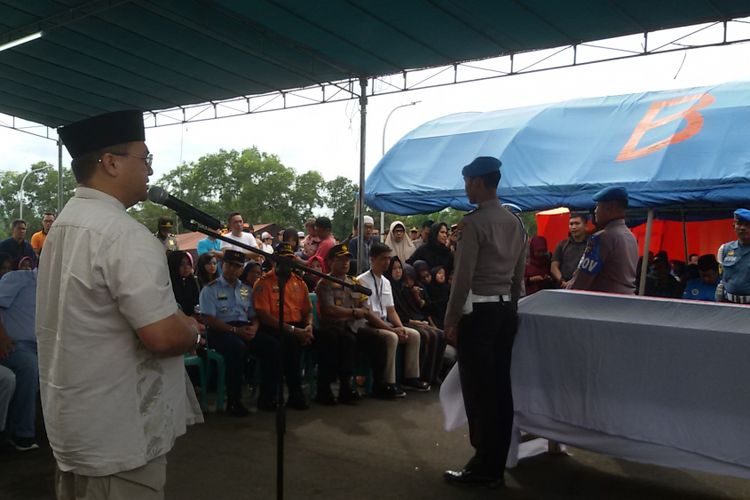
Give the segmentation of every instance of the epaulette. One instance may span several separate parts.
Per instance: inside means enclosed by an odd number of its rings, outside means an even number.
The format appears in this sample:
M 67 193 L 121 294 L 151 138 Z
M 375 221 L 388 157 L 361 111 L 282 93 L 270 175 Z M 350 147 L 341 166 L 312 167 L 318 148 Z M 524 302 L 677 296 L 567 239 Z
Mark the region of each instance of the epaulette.
M 476 208 L 468 212 L 463 216 L 465 217 L 471 215 L 475 213 L 480 209 Z

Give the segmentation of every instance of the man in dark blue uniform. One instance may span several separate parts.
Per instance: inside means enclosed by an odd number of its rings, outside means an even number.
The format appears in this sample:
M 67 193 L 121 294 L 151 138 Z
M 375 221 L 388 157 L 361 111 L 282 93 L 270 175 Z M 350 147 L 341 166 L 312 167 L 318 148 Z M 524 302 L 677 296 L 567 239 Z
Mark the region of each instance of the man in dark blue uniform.
M 228 412 L 237 417 L 247 416 L 249 412 L 241 402 L 241 390 L 243 374 L 248 360 L 248 354 L 252 354 L 259 359 L 261 367 L 261 382 L 258 400 L 258 408 L 264 410 L 275 410 L 275 387 L 279 378 L 280 348 L 279 341 L 272 336 L 258 332 L 259 323 L 253 304 L 252 289 L 239 280 L 245 261 L 245 255 L 241 252 L 233 250 L 225 250 L 222 267 L 222 276 L 210 283 L 201 291 L 200 298 L 201 312 L 208 328 L 208 345 L 224 357 L 226 365 L 226 377 L 228 404 Z
M 718 258 L 723 268 L 723 276 L 716 292 L 716 301 L 730 302 L 742 304 L 750 304 L 750 210 L 742 208 L 734 211 L 734 228 L 738 239 L 724 244 L 719 250 Z

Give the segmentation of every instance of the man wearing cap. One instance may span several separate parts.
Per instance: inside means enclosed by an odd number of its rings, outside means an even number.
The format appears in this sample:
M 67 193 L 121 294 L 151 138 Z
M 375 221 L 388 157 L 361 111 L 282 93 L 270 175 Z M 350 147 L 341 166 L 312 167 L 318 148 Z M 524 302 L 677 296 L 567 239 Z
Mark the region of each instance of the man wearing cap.
M 743 304 L 750 304 L 750 210 L 742 208 L 734 211 L 734 228 L 738 239 L 724 244 L 718 250 L 718 259 L 723 268 L 723 275 L 716 292 L 716 300 L 719 301 Z
M 368 298 L 359 292 L 328 280 L 322 279 L 316 288 L 319 311 L 319 328 L 316 334 L 320 356 L 316 402 L 327 405 L 336 404 L 337 400 L 331 390 L 330 384 L 338 378 L 339 382 L 338 402 L 350 404 L 354 403 L 359 399 L 359 395 L 351 383 L 356 355 L 357 340 L 362 346 L 369 345 L 365 350 L 369 353 L 374 349 L 368 347 L 376 340 L 377 335 L 370 329 L 366 332 L 366 318 L 371 312 L 365 306 Z M 353 284 L 355 280 L 347 275 L 349 268 L 351 255 L 346 244 L 340 244 L 331 248 L 326 259 L 331 271 L 329 275 Z
M 61 127 L 57 132 L 73 159 L 72 170 L 78 183 L 74 197 L 67 203 L 49 232 L 41 257 L 38 275 L 36 320 L 41 398 L 47 433 L 57 464 L 56 491 L 58 499 L 162 499 L 166 477 L 166 455 L 189 424 L 203 421 L 201 412 L 184 368 L 183 354 L 192 351 L 200 340 L 198 323 L 180 312 L 174 298 L 164 248 L 145 227 L 127 214 L 126 209 L 147 198 L 148 177 L 152 175 L 152 156 L 146 147 L 142 111 L 111 112 Z
M 228 402 L 227 411 L 232 415 L 240 417 L 248 416 L 248 412 L 241 400 L 241 386 L 249 354 L 254 355 L 260 362 L 261 376 L 258 400 L 258 408 L 264 410 L 275 410 L 276 391 L 280 358 L 280 344 L 274 336 L 258 333 L 259 323 L 253 304 L 253 290 L 239 280 L 245 264 L 245 254 L 235 250 L 225 250 L 222 265 L 222 275 L 204 287 L 200 294 L 200 303 L 201 313 L 208 327 L 208 346 L 217 350 L 224 358 L 226 365 L 226 378 Z
M 179 248 L 176 237 L 172 232 L 174 225 L 172 218 L 168 216 L 160 216 L 158 219 L 157 231 L 153 234 L 162 244 L 167 251 L 177 251 Z
M 479 205 L 477 209 L 463 217 L 459 225 L 453 282 L 444 323 L 446 336 L 457 349 L 461 388 L 469 424 L 470 441 L 476 453 L 461 470 L 449 470 L 444 472 L 444 480 L 460 484 L 477 483 L 498 486 L 504 484 L 503 474 L 509 447 L 514 413 L 510 379 L 511 353 L 517 326 L 516 304 L 520 295 L 525 266 L 525 232 L 520 219 L 500 205 L 497 195 L 501 162 L 494 157 L 478 157 L 462 170 L 467 195 L 470 202 Z
M 284 288 L 284 306 L 282 332 L 279 331 L 279 277 L 277 273 L 277 265 L 274 260 L 272 270 L 259 278 L 254 287 L 253 294 L 254 306 L 260 320 L 262 332 L 274 335 L 283 343 L 283 366 L 289 392 L 289 398 L 287 404 L 290 408 L 302 410 L 308 409 L 309 405 L 301 389 L 301 358 L 302 348 L 313 343 L 312 308 L 307 285 L 296 273 L 290 272 Z M 282 242 L 275 245 L 274 254 L 280 258 L 294 259 L 290 243 Z
M 638 257 L 638 247 L 636 239 L 626 225 L 624 220 L 628 202 L 628 193 L 624 187 L 614 186 L 603 189 L 595 194 L 593 199 L 596 203 L 595 214 L 595 223 L 597 231 L 591 236 L 577 268 L 567 286 L 568 289 L 584 290 L 633 295 L 636 291 L 635 282 Z
M 421 237 L 419 229 L 415 226 L 412 226 L 410 230 L 410 238 L 415 244 Z

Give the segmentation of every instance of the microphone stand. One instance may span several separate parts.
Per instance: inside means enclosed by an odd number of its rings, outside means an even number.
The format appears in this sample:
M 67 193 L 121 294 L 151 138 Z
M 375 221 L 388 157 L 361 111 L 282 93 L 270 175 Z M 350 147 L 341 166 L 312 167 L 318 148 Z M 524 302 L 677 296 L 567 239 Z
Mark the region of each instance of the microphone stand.
M 284 302 L 286 284 L 293 270 L 301 270 L 369 296 L 372 292 L 367 288 L 334 277 L 300 264 L 292 258 L 281 257 L 231 239 L 198 225 L 194 220 L 181 218 L 182 225 L 187 229 L 207 235 L 257 254 L 275 262 L 275 270 L 279 284 L 279 303 L 278 326 L 280 338 L 283 334 Z M 283 500 L 284 472 L 284 438 L 286 430 L 286 407 L 283 394 L 284 390 L 284 343 L 283 338 L 280 343 L 280 378 L 277 390 L 277 406 L 275 423 L 277 439 L 276 484 L 277 494 L 277 500 Z

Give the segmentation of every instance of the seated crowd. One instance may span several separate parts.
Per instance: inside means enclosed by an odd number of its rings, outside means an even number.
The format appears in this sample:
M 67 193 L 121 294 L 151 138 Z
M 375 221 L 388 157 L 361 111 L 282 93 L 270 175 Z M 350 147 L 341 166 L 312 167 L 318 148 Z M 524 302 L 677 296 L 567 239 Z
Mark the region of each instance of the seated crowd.
M 404 389 L 425 392 L 439 382 L 455 360 L 455 351 L 446 342 L 443 321 L 450 291 L 458 227 L 428 220 L 419 228 L 407 228 L 403 222 L 393 221 L 381 242 L 371 217 L 365 215 L 361 268 L 357 268 L 358 243 L 355 219 L 352 235 L 339 241 L 333 236 L 331 219 L 320 217 L 306 221 L 304 233 L 291 227 L 280 232 L 274 245 L 274 236 L 265 232 L 256 238 L 237 211 L 228 215 L 226 238 L 273 254 L 283 262 L 293 261 L 335 278 L 334 282 L 312 273 L 280 270 L 285 279 L 282 321 L 279 325 L 280 275 L 276 261 L 211 235 L 199 242 L 195 253 L 178 249 L 171 218 L 160 217 L 155 235 L 164 245 L 175 299 L 182 311 L 200 320 L 207 329 L 207 347 L 219 353 L 225 360 L 228 413 L 240 417 L 249 415 L 241 391 L 250 381 L 257 389 L 257 409 L 275 411 L 286 383 L 288 408 L 303 410 L 310 407 L 303 386 L 303 365 L 309 370 L 310 358 L 317 361 L 315 401 L 322 405 L 356 404 L 362 379 L 371 380 L 371 395 L 380 399 L 404 398 Z M 43 226 L 27 243 L 25 221 L 12 222 L 12 236 L 0 244 L 0 443 L 9 442 L 19 450 L 35 449 L 36 398 L 39 386 L 36 341 L 34 326 L 37 261 L 55 214 L 44 213 Z M 688 262 L 670 260 L 665 252 L 647 256 L 646 295 L 712 301 L 721 280 L 720 267 L 714 255 L 691 255 Z M 530 238 L 524 287 L 527 295 L 546 288 L 566 288 L 589 241 L 588 214 L 571 213 L 568 236 L 551 253 L 543 236 Z M 364 294 L 344 284 L 365 286 L 371 294 Z

